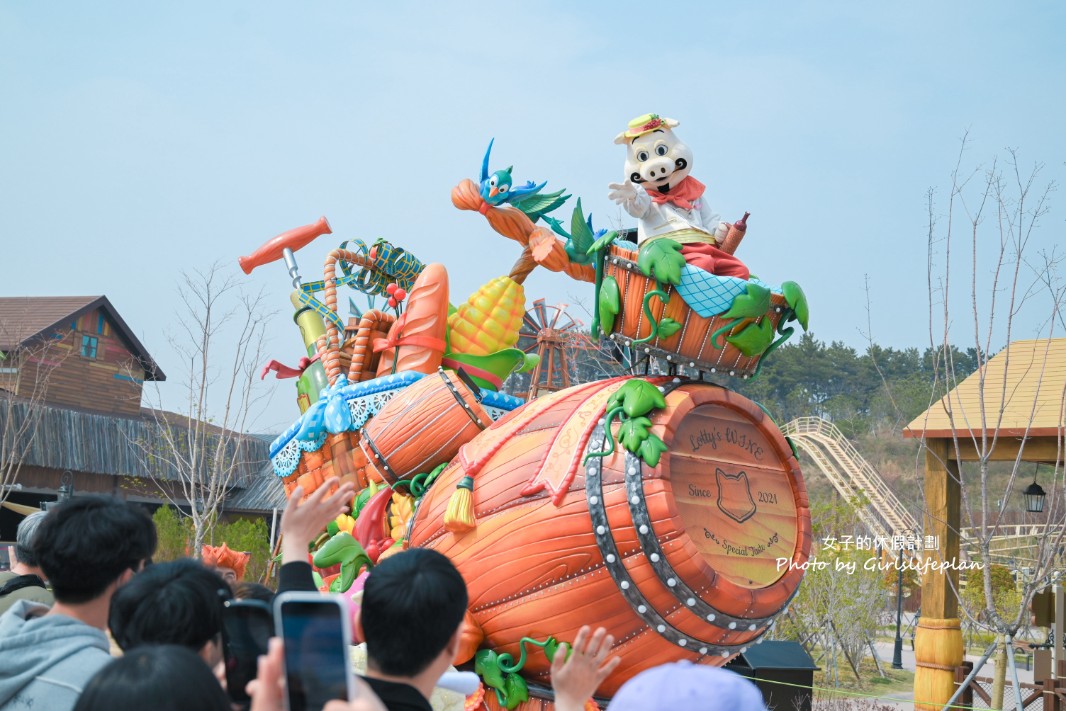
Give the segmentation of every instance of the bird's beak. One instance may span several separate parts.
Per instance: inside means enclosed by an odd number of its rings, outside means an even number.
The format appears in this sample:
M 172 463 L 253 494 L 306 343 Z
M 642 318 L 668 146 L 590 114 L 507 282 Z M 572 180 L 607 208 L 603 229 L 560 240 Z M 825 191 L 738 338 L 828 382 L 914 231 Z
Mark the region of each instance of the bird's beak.
M 490 190 L 489 197 L 494 197 L 499 193 L 498 189 L 494 187 Z

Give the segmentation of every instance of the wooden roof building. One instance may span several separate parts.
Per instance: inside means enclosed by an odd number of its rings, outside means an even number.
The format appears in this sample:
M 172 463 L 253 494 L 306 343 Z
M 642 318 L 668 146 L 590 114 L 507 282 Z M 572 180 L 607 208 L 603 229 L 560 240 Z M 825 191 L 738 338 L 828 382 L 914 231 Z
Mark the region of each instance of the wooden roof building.
M 924 491 L 925 495 L 924 534 L 939 542 L 939 547 L 925 552 L 925 556 L 950 567 L 930 570 L 922 576 L 922 614 L 915 637 L 916 673 L 914 683 L 915 708 L 921 711 L 934 711 L 941 708 L 955 692 L 954 669 L 963 661 L 963 648 L 957 596 L 959 572 L 955 565 L 960 555 L 961 499 L 960 462 L 981 460 L 1063 463 L 1066 396 L 1066 339 L 1039 339 L 1013 342 L 989 360 L 983 368 L 969 376 L 904 428 L 903 436 L 922 439 L 925 451 Z
M 958 451 L 949 452 L 950 459 L 975 460 L 984 435 L 990 448 L 994 436 L 996 446 L 991 452 L 992 460 L 1014 460 L 1023 444 L 1023 461 L 1053 463 L 1064 456 L 1058 447 L 1066 424 L 1066 338 L 1016 341 L 990 359 L 982 370 L 972 374 L 926 411 L 911 421 L 903 431 L 904 436 L 929 440 L 959 440 Z

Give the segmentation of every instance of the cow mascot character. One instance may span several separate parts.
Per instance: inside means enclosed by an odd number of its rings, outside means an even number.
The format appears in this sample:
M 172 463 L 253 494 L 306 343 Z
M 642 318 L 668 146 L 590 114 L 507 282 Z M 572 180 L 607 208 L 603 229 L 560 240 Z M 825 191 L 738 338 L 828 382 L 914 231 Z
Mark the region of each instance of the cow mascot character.
M 659 239 L 669 239 L 683 244 L 681 252 L 688 264 L 716 275 L 749 279 L 749 270 L 738 258 L 720 248 L 730 229 L 709 206 L 704 196 L 705 185 L 690 175 L 693 159 L 691 149 L 678 138 L 673 129 L 679 125 L 679 121 L 654 114 L 647 114 L 629 122 L 628 129 L 615 137 L 615 143 L 627 145 L 627 155 L 625 163 L 626 180 L 622 183 L 611 183 L 609 197 L 638 219 L 638 244 Z

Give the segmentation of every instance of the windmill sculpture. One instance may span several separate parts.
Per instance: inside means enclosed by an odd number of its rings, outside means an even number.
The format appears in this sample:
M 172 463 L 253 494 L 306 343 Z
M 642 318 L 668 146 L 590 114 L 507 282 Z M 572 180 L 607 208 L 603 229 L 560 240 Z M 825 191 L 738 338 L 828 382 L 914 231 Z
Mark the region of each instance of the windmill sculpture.
M 542 298 L 534 302 L 532 308 L 526 312 L 520 332 L 520 345 L 526 353 L 535 352 L 541 358 L 531 374 L 527 399 L 533 399 L 542 394 L 567 388 L 571 386 L 570 355 L 574 349 L 592 347 L 592 343 L 580 329 L 581 324 L 569 316 L 565 310 L 566 304 L 547 306 Z

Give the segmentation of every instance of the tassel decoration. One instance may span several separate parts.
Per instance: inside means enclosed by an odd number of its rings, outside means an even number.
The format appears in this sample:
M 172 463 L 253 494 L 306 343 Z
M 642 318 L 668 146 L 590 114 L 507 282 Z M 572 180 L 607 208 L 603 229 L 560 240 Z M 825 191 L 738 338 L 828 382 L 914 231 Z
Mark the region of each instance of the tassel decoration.
M 453 533 L 460 534 L 472 530 L 476 525 L 474 519 L 472 493 L 474 482 L 472 477 L 465 475 L 457 485 L 449 501 L 444 517 L 444 528 Z

